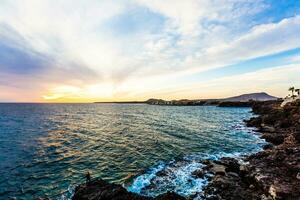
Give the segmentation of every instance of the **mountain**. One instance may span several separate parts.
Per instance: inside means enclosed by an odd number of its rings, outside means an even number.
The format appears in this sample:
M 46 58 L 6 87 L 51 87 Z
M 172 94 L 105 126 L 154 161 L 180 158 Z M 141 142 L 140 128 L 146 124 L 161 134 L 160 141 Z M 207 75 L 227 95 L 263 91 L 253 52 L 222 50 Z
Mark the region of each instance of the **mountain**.
M 223 107 L 247 107 L 251 106 L 251 102 L 249 102 L 250 100 L 257 101 L 265 101 L 276 100 L 279 98 L 266 94 L 268 93 L 263 92 L 259 93 L 253 93 L 236 96 L 223 99 L 206 99 L 190 100 L 186 99 L 178 100 L 173 100 L 169 101 L 161 99 L 156 99 L 152 98 L 144 102 L 147 104 L 154 105 L 185 106 L 190 106 L 211 105 L 217 105 Z
M 245 102 L 250 100 L 259 101 L 263 101 L 276 100 L 280 98 L 276 97 L 275 97 L 268 94 L 264 92 L 259 92 L 261 93 L 255 93 L 245 94 L 237 96 L 226 98 L 221 100 L 228 102 L 228 101 L 233 102 Z
M 168 100 L 158 99 L 152 98 L 145 101 L 136 101 L 104 102 L 94 102 L 97 103 L 104 103 L 125 104 L 141 104 L 158 105 L 179 106 L 193 106 L 210 105 L 214 105 L 225 106 L 229 107 L 236 106 L 242 107 L 246 106 L 250 106 L 251 104 L 250 100 L 259 101 L 266 101 L 275 100 L 279 99 L 279 98 L 269 95 L 264 92 L 260 92 L 262 93 L 253 93 L 236 96 L 223 99 L 201 99 L 191 100 L 187 99 L 175 100 Z

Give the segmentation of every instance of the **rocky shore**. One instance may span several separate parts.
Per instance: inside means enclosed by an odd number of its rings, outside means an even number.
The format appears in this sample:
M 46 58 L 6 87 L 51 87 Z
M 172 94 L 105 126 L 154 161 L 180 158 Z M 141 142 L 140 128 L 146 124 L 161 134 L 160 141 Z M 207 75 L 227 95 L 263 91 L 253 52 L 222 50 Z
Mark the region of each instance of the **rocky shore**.
M 100 179 L 97 179 L 92 181 L 87 184 L 82 184 L 76 187 L 74 196 L 73 196 L 72 200 L 171 200 L 169 199 L 176 200 L 184 200 L 186 199 L 174 193 L 170 192 L 165 194 L 159 195 L 160 196 L 154 198 L 141 196 L 137 194 L 130 192 L 128 192 L 125 188 L 120 185 L 115 184 L 111 184 L 105 181 Z
M 263 151 L 245 158 L 246 164 L 239 164 L 234 160 L 228 160 L 225 158 L 218 161 L 221 165 L 225 166 L 226 173 L 216 174 L 213 179 L 203 192 L 202 197 L 205 199 L 278 199 L 289 199 L 291 200 L 300 199 L 300 100 L 289 104 L 284 107 L 280 107 L 280 102 L 257 102 L 252 105 L 253 112 L 259 116 L 246 121 L 247 125 L 256 127 L 262 133 L 262 137 L 271 144 L 266 145 Z
M 192 176 L 196 176 L 210 180 L 209 184 L 199 193 L 187 198 L 184 198 L 174 193 L 166 193 L 155 198 L 145 197 L 129 192 L 123 186 L 108 183 L 102 180 L 95 180 L 87 184 L 83 184 L 76 187 L 73 200 L 85 199 L 94 200 L 110 199 L 115 200 L 130 200 L 162 200 L 197 199 L 225 199 L 243 199 L 247 200 L 258 199 L 264 200 L 281 199 L 286 199 L 291 200 L 300 199 L 300 100 L 290 103 L 283 107 L 279 107 L 281 102 L 277 101 L 265 102 L 255 102 L 251 105 L 254 113 L 259 115 L 245 122 L 248 126 L 255 127 L 262 133 L 261 137 L 270 143 L 265 146 L 263 151 L 252 155 L 245 158 L 241 161 L 231 158 L 223 158 L 217 161 L 207 160 L 203 160 L 204 168 L 192 172 Z

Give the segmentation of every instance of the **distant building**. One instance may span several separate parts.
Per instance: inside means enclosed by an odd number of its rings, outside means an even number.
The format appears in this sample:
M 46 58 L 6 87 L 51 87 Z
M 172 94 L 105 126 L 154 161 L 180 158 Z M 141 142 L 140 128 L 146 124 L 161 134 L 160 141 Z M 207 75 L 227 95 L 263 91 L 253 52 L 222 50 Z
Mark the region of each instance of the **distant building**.
M 297 100 L 300 99 L 300 95 L 292 97 L 293 96 L 288 95 L 281 104 L 281 107 L 285 106 L 286 104 Z

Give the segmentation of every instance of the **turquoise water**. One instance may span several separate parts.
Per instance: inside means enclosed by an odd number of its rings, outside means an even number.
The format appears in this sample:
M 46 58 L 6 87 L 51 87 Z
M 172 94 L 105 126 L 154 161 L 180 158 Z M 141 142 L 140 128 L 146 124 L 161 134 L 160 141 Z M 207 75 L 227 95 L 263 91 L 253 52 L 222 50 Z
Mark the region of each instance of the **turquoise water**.
M 222 156 L 234 156 L 258 151 L 264 142 L 255 133 L 252 129 L 245 127 L 243 120 L 252 117 L 249 108 L 221 108 L 212 106 L 176 107 L 141 105 L 92 104 L 0 104 L 0 199 L 7 199 L 13 197 L 28 199 L 35 199 L 39 197 L 49 197 L 55 199 L 66 199 L 71 196 L 73 187 L 78 184 L 84 182 L 84 174 L 88 169 L 94 177 L 100 177 L 109 181 L 123 184 L 128 190 L 146 195 L 153 196 L 171 189 L 182 195 L 189 195 L 202 188 L 206 184 L 206 180 L 191 178 L 191 172 L 202 166 L 198 161 L 204 158 L 211 158 L 216 159 Z M 158 175 L 161 171 L 165 172 L 163 176 Z

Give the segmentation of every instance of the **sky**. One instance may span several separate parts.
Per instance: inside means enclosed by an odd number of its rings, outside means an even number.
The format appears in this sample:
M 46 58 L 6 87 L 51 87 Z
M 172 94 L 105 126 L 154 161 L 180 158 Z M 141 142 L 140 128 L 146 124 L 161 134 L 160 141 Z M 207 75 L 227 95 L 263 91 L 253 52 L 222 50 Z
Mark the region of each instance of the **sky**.
M 300 87 L 300 1 L 296 0 L 113 0 L 42 0 L 0 0 L 0 102 L 80 102 L 145 100 L 149 98 L 180 99 L 222 98 L 247 93 L 263 91 L 279 97 L 286 97 L 290 86 Z

